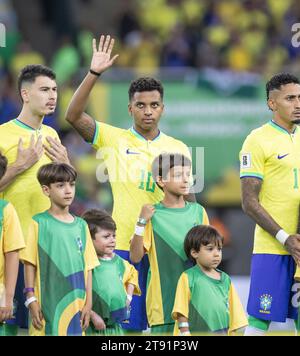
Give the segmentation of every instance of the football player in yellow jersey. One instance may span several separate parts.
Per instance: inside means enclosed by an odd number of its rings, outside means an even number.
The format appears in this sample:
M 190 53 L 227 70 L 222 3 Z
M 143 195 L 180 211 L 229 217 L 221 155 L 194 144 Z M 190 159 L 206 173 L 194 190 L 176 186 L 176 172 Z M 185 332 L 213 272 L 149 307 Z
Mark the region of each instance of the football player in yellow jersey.
M 240 153 L 241 163 L 242 201 L 244 210 L 257 224 L 255 232 L 254 254 L 252 260 L 250 293 L 248 302 L 249 326 L 246 330 L 245 336 L 264 335 L 268 330 L 271 322 L 285 322 L 287 318 L 295 319 L 299 330 L 297 297 L 295 293 L 297 289 L 294 280 L 296 264 L 300 265 L 300 246 L 299 223 L 300 189 L 299 177 L 300 169 L 300 130 L 297 126 L 300 122 L 300 83 L 297 78 L 287 73 L 275 75 L 267 84 L 267 93 L 268 105 L 273 114 L 273 120 L 252 132 L 247 138 Z
M 155 204 L 163 200 L 163 193 L 157 188 L 152 176 L 151 169 L 153 160 L 163 152 L 180 153 L 190 157 L 190 153 L 187 147 L 182 142 L 164 134 L 159 129 L 159 122 L 164 111 L 164 105 L 163 101 L 164 91 L 162 84 L 153 78 L 141 78 L 134 81 L 131 85 L 129 91 L 129 113 L 133 118 L 134 124 L 131 129 L 125 130 L 103 123 L 97 122 L 84 112 L 87 106 L 89 96 L 101 74 L 112 66 L 119 55 L 112 56 L 114 41 L 110 36 L 101 36 L 99 46 L 94 39 L 93 44 L 93 56 L 90 71 L 74 95 L 66 114 L 66 119 L 79 133 L 86 141 L 92 144 L 94 148 L 98 150 L 104 158 L 113 192 L 114 204 L 113 217 L 117 225 L 117 252 L 122 258 L 129 260 L 130 241 L 142 206 L 146 204 Z M 147 326 L 145 302 L 145 292 L 148 266 L 147 255 L 136 268 L 139 272 L 139 283 L 143 293 L 143 297 L 134 297 L 131 316 L 129 325 L 123 325 L 124 328 L 132 330 L 144 330 Z
M 8 158 L 8 168 L 6 174 L 0 181 L 0 199 L 4 199 L 13 204 L 16 209 L 19 216 L 24 236 L 26 236 L 31 217 L 49 208 L 49 202 L 44 196 L 36 177 L 38 169 L 42 166 L 52 161 L 56 161 L 64 163 L 69 163 L 66 150 L 61 144 L 55 130 L 43 124 L 44 116 L 53 114 L 56 108 L 57 100 L 57 86 L 55 73 L 49 68 L 39 65 L 28 65 L 21 72 L 18 79 L 18 90 L 23 103 L 22 111 L 18 117 L 0 126 L 0 151 Z M 22 285 L 24 284 L 23 279 L 23 269 L 20 268 L 17 290 L 17 297 L 19 300 L 19 309 L 23 306 Z M 26 327 L 27 323 L 25 315 L 25 308 L 23 308 L 24 313 L 21 317 L 18 311 L 17 316 L 21 318 L 17 321 L 20 326 Z

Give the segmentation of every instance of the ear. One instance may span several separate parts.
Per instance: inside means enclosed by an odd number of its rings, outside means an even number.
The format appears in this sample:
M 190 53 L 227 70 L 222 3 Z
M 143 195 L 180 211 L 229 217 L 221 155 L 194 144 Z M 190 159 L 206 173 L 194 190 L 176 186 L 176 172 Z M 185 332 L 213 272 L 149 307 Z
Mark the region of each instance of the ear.
M 42 190 L 45 196 L 46 195 L 48 197 L 50 197 L 50 188 L 47 186 L 43 185 L 42 188 Z
M 28 103 L 29 101 L 29 96 L 28 89 L 22 88 L 21 91 L 21 96 L 24 103 Z
M 128 111 L 130 116 L 132 116 L 133 115 L 132 110 L 132 105 L 130 102 L 128 105 Z
M 157 184 L 163 189 L 165 186 L 165 184 L 162 177 L 161 176 L 157 176 L 156 179 Z
M 191 251 L 191 255 L 196 261 L 198 258 L 199 254 L 200 253 L 195 250 L 193 248 Z
M 270 110 L 274 112 L 277 111 L 277 107 L 276 103 L 273 99 L 269 99 L 267 103 L 268 103 L 268 106 Z

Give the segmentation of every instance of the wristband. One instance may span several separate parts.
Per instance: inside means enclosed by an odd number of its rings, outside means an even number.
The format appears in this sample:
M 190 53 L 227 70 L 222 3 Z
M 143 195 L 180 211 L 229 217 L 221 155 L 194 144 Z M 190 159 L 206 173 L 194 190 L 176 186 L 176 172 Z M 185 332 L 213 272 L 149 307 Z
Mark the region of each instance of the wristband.
M 287 233 L 282 229 L 276 234 L 276 239 L 284 246 L 286 242 L 290 235 Z
M 189 323 L 187 322 L 181 322 L 182 323 L 179 323 L 178 327 L 180 328 L 178 329 L 185 328 L 189 328 Z
M 127 294 L 127 300 L 131 303 L 133 299 L 133 297 L 131 295 Z
M 32 303 L 37 301 L 37 298 L 36 297 L 32 297 L 28 299 L 27 299 L 25 303 L 24 304 L 27 309 Z
M 24 288 L 23 290 L 23 294 L 26 296 L 28 293 L 34 293 L 35 289 L 34 291 L 34 288 Z
M 187 332 L 182 332 L 178 335 L 181 336 L 191 336 L 191 335 L 190 331 L 185 331 Z
M 145 229 L 144 225 L 143 227 L 137 226 L 135 228 L 135 235 L 143 237 L 144 235 Z
M 96 72 L 91 69 L 90 70 L 89 72 L 94 75 L 98 77 L 100 77 L 102 73 L 100 73 Z
M 139 218 L 138 220 L 138 224 L 145 226 L 147 225 L 147 220 L 143 218 Z

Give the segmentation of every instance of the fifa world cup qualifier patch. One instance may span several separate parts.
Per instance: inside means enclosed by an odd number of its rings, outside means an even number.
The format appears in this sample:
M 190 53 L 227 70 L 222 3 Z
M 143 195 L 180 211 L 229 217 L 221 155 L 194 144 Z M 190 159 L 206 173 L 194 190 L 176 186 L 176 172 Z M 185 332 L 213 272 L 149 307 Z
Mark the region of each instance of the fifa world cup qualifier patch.
M 249 154 L 243 154 L 241 160 L 241 168 L 243 169 L 247 169 L 251 168 L 251 154 L 247 153 Z

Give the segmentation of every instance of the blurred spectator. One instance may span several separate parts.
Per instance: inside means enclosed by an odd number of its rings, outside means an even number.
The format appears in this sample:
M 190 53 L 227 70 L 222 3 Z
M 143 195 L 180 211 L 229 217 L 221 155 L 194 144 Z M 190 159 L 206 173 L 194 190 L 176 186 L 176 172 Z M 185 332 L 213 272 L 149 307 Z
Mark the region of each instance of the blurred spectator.
M 68 36 L 64 36 L 61 40 L 61 46 L 54 55 L 51 66 L 57 76 L 57 80 L 58 84 L 63 84 L 69 81 L 72 77 L 75 74 L 79 71 L 80 65 L 80 56 L 77 50 L 72 43 L 70 38 Z
M 32 48 L 29 42 L 25 41 L 24 41 L 19 44 L 17 53 L 11 61 L 10 68 L 14 75 L 16 76 L 20 73 L 21 69 L 25 67 L 26 65 L 35 64 L 40 64 L 44 65 L 45 64 L 45 60 L 43 56 L 38 52 L 32 49 Z

